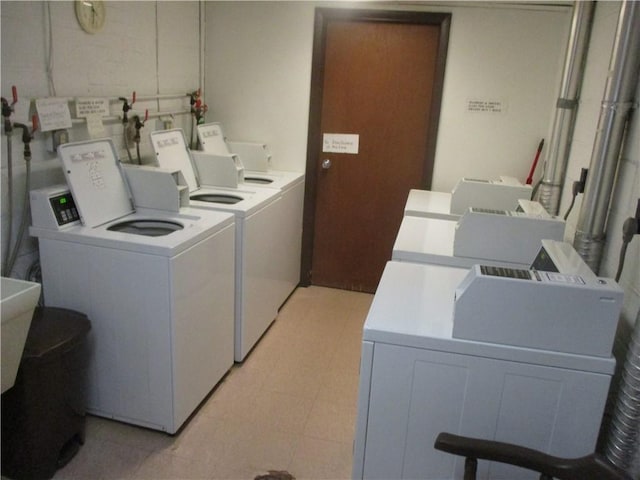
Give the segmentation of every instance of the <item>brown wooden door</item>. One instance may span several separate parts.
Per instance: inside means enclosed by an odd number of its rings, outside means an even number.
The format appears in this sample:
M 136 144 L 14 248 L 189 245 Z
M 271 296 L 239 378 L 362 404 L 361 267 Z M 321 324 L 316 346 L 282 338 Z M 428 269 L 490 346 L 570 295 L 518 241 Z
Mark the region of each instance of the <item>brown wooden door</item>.
M 434 111 L 439 111 L 441 83 L 442 24 L 404 23 L 400 21 L 381 21 L 377 18 L 344 18 L 343 13 L 323 23 L 323 53 L 320 108 L 310 125 L 317 125 L 317 130 L 310 134 L 307 182 L 315 183 L 307 192 L 313 192 L 315 204 L 312 227 L 310 261 L 310 280 L 312 284 L 374 293 L 385 264 L 391 257 L 392 246 L 401 222 L 408 191 L 412 188 L 426 188 L 430 186 L 435 144 Z M 324 151 L 323 142 L 326 134 L 342 134 L 357 135 L 357 153 L 336 153 Z

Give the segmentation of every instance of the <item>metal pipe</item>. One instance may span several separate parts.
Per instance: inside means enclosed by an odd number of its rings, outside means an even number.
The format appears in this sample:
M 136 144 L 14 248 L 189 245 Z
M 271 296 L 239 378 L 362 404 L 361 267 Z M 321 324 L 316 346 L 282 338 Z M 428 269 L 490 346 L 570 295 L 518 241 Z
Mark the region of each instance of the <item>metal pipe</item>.
M 598 274 L 606 235 L 606 224 L 621 147 L 629 114 L 634 105 L 633 101 L 637 84 L 640 65 L 640 2 L 623 0 L 621 7 L 609 68 L 609 73 L 605 87 L 589 170 L 589 174 L 586 185 L 574 240 L 574 247 L 594 272 Z
M 583 77 L 585 63 L 595 6 L 595 2 L 589 1 L 575 1 L 573 8 L 573 14 L 565 62 L 559 95 L 556 104 L 556 109 L 543 177 L 538 190 L 538 200 L 548 212 L 554 215 L 558 214 L 560 199 L 568 161 L 575 122 L 579 95 Z
M 188 98 L 190 97 L 190 93 L 174 93 L 170 94 L 157 94 L 141 96 L 137 96 L 136 99 L 137 102 L 168 99 Z M 109 103 L 120 103 L 119 96 L 114 98 L 108 98 Z
M 158 118 L 166 116 L 191 115 L 191 111 L 189 108 L 185 110 L 164 111 L 154 112 L 149 112 L 148 118 Z M 122 116 L 111 115 L 102 117 L 102 121 L 106 123 L 121 122 L 122 120 Z M 86 119 L 82 118 L 72 119 L 72 124 L 86 124 Z
M 640 473 L 640 451 L 638 447 L 640 440 L 640 311 L 639 311 L 629 344 L 629 348 L 623 370 L 621 386 L 619 390 L 605 449 L 605 455 L 610 462 L 631 474 L 636 478 Z

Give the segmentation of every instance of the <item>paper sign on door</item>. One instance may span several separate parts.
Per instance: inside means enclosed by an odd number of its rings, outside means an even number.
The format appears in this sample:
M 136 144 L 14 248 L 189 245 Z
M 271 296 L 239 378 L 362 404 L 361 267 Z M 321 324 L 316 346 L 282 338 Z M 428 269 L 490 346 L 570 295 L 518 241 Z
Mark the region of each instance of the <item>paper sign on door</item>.
M 358 154 L 359 148 L 359 134 L 331 134 L 325 133 L 323 136 L 323 152 L 328 153 Z

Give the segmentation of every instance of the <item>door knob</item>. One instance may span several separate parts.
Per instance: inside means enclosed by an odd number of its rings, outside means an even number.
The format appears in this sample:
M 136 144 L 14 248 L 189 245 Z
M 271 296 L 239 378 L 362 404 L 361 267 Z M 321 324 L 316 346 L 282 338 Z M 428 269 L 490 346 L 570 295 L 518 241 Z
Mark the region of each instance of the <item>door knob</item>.
M 324 159 L 322 163 L 322 168 L 324 169 L 328 169 L 331 167 L 332 163 L 330 159 Z

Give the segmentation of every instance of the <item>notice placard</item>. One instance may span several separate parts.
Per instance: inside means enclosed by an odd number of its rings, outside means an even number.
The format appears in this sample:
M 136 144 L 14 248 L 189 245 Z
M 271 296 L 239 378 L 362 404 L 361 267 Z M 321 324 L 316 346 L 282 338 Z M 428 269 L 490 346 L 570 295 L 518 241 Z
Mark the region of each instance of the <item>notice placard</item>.
M 54 130 L 67 129 L 72 127 L 71 117 L 67 99 L 51 98 L 44 98 L 42 99 L 36 99 L 35 103 L 41 131 L 45 132 Z
M 104 98 L 75 98 L 76 116 L 78 118 L 86 118 L 91 115 L 109 116 L 110 112 L 108 99 Z
M 325 133 L 323 136 L 323 152 L 328 153 L 336 153 L 357 154 L 359 151 L 359 134 L 335 134 Z
M 92 139 L 104 138 L 107 137 L 107 133 L 102 122 L 102 115 L 96 114 L 86 115 L 86 123 L 89 136 Z
M 498 99 L 468 99 L 466 106 L 467 112 L 474 113 L 480 113 L 497 114 L 506 113 L 507 109 L 507 104 L 504 100 Z

